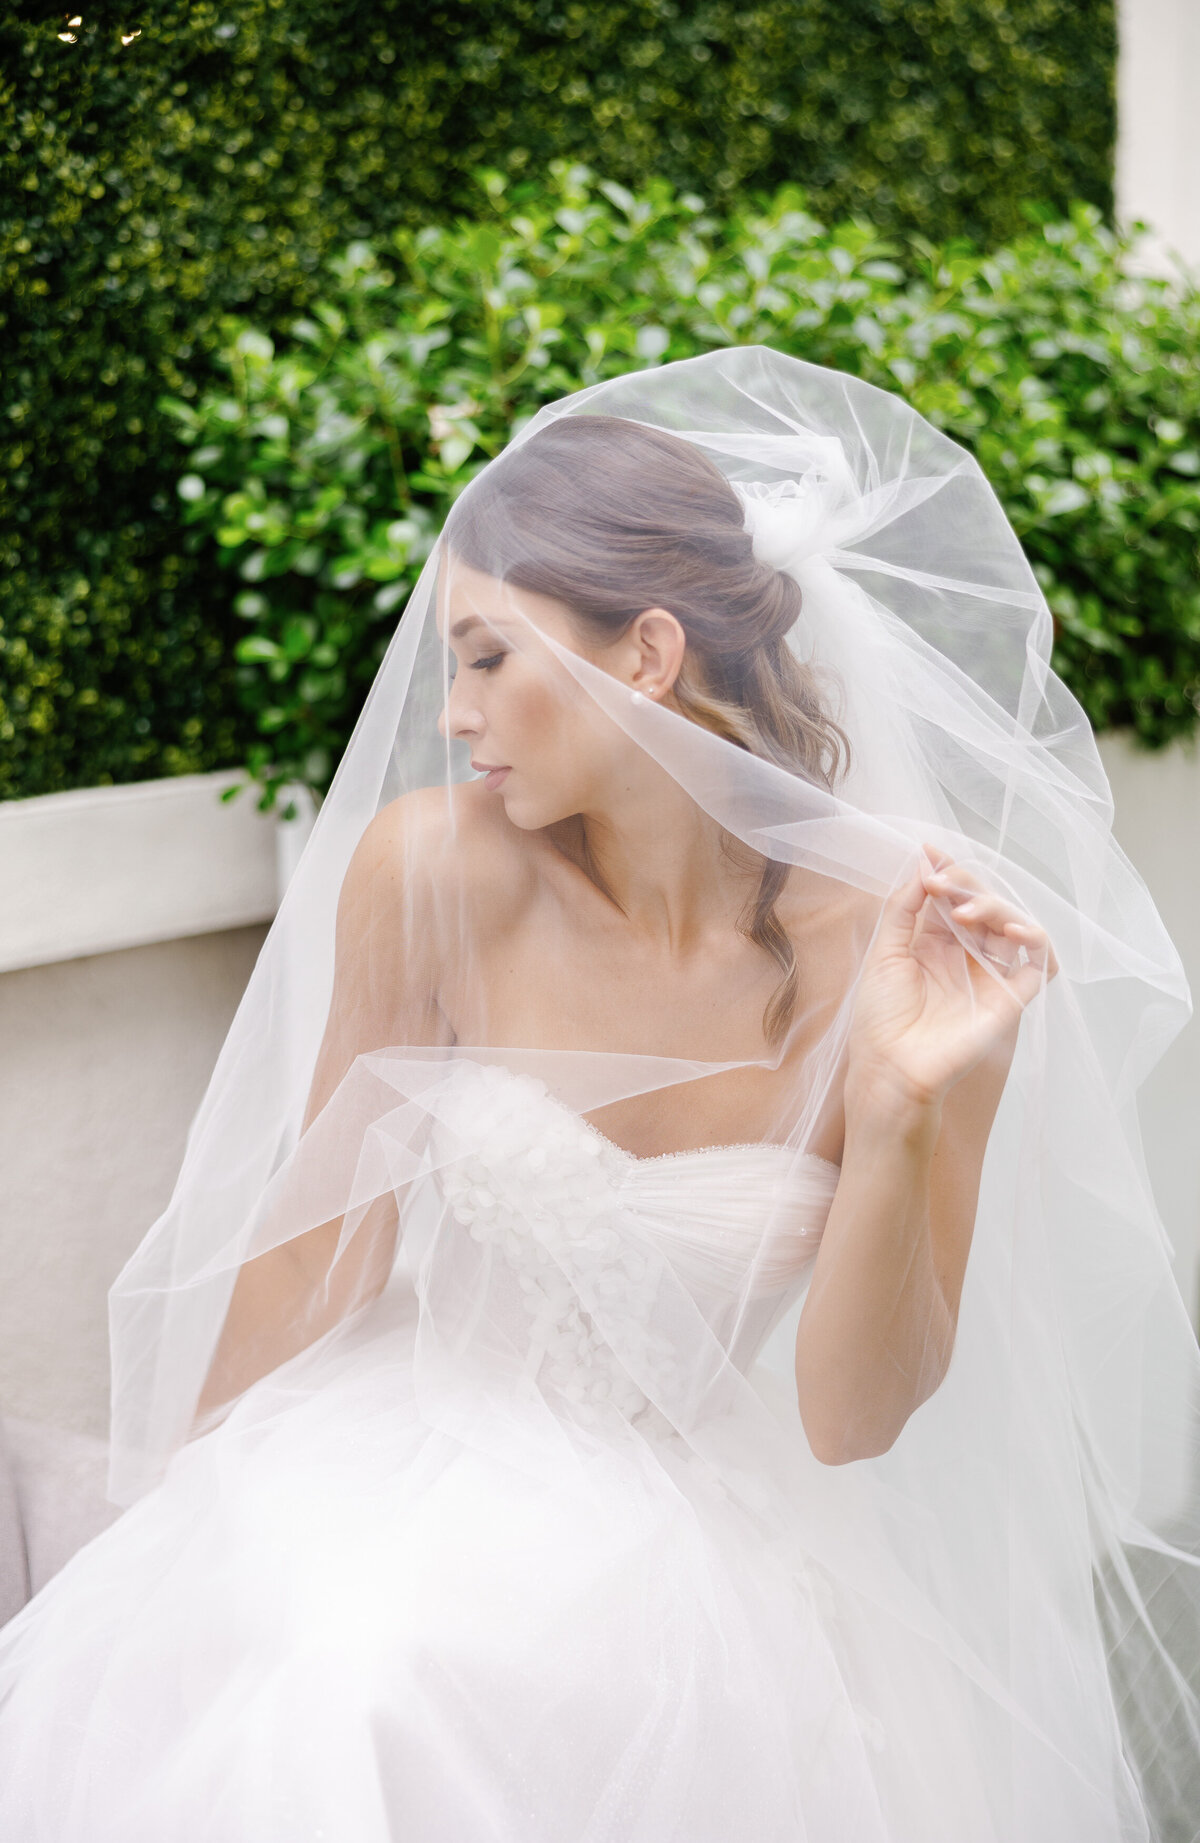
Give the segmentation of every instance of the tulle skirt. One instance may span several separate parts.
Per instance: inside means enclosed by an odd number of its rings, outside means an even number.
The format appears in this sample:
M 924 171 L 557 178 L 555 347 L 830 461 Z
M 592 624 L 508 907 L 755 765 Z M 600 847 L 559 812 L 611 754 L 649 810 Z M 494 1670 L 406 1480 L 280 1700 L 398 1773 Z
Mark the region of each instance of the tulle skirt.
M 0 1636 L 0 1836 L 13 1843 L 493 1843 L 763 1843 L 1017 1843 L 972 1796 L 985 1777 L 955 1729 L 955 1701 L 881 1625 L 855 1631 L 818 1572 L 782 1556 L 703 1468 L 668 1439 L 612 1441 L 536 1414 L 501 1440 L 494 1416 L 453 1435 L 421 1411 L 412 1296 L 395 1284 L 350 1337 L 306 1353 L 249 1392 L 227 1422 L 180 1452 L 160 1486 L 82 1551 Z M 867 1646 L 873 1679 L 896 1690 L 882 1714 L 855 1697 L 856 1658 Z

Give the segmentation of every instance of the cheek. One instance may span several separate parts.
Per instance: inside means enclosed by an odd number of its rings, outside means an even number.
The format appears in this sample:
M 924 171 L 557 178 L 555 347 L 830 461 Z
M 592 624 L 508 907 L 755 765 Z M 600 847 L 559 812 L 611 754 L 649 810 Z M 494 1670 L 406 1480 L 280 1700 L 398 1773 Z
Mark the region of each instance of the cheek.
M 512 676 L 492 715 L 495 726 L 523 757 L 558 754 L 570 747 L 571 729 L 569 704 L 541 673 L 530 669 L 518 669 Z
M 545 672 L 536 662 L 511 658 L 501 670 L 509 676 L 495 687 L 495 695 L 486 706 L 492 755 L 525 769 L 532 777 L 531 785 L 543 782 L 568 799 L 583 795 L 596 775 L 611 771 L 613 751 L 624 741 L 620 733 L 572 683 L 564 685 L 556 672 Z

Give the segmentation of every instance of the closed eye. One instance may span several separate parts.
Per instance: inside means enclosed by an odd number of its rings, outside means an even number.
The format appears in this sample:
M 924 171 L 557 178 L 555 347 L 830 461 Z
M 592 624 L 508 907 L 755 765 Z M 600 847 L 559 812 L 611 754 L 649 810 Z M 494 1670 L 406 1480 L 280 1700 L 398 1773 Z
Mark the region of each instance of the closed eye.
M 490 671 L 500 664 L 505 655 L 502 651 L 493 655 L 487 656 L 471 662 L 470 669 L 478 671 Z

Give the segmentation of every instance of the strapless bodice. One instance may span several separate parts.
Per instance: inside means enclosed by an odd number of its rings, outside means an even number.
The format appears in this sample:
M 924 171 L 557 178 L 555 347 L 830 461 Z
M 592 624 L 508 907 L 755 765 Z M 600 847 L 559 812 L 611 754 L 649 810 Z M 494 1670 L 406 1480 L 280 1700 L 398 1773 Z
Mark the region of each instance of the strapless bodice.
M 764 1297 L 786 1289 L 815 1255 L 839 1173 L 838 1167 L 816 1156 L 771 1143 L 723 1145 L 641 1159 L 608 1141 L 613 1179 L 620 1195 L 690 1288 Z
M 815 1256 L 839 1173 L 827 1160 L 772 1143 L 725 1145 L 642 1158 L 617 1145 L 538 1081 L 504 1069 L 470 1064 L 458 1069 L 439 1113 L 435 1152 L 449 1218 L 486 1256 L 493 1315 L 524 1348 L 527 1374 L 577 1405 L 611 1402 L 628 1417 L 644 1409 L 649 1392 L 687 1388 L 697 1369 L 718 1367 L 721 1352 L 741 1369 L 753 1358 L 781 1304 L 804 1278 Z

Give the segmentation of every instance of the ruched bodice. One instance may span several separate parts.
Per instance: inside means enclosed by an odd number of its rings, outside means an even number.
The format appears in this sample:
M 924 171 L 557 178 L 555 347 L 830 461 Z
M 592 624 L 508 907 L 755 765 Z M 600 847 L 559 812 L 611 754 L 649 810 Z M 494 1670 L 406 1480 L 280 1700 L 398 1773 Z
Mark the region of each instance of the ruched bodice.
M 680 1401 L 712 1379 L 723 1353 L 743 1369 L 757 1352 L 781 1303 L 802 1279 L 816 1253 L 839 1173 L 827 1160 L 772 1143 L 726 1145 L 642 1158 L 618 1146 L 538 1082 L 503 1069 L 470 1064 L 455 1072 L 435 1135 L 435 1155 L 451 1220 L 488 1254 L 490 1307 L 524 1353 L 527 1378 L 583 1411 L 599 1413 L 611 1405 L 627 1418 L 642 1418 L 649 1399 Z
M 746 1288 L 752 1296 L 771 1296 L 789 1287 L 815 1255 L 840 1171 L 825 1159 L 769 1143 L 718 1146 L 642 1159 L 616 1146 L 616 1179 L 626 1203 L 687 1284 L 698 1291 L 737 1293 Z

